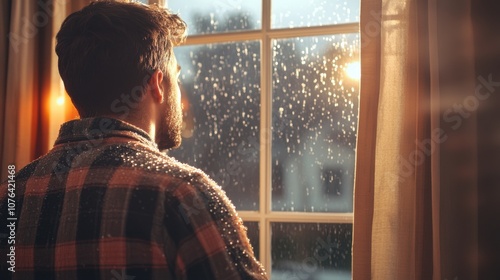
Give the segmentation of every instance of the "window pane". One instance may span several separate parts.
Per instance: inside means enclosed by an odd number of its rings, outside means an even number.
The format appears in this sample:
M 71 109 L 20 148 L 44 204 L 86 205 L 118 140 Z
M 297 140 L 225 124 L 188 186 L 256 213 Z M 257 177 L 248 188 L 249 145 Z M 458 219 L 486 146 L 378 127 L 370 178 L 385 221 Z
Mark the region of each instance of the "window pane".
M 221 185 L 238 210 L 257 210 L 259 206 L 259 131 L 260 109 L 260 71 L 259 60 L 260 42 L 240 42 L 238 43 L 179 47 L 175 49 L 177 59 L 182 68 L 181 77 L 181 86 L 183 90 L 184 120 L 183 142 L 180 148 L 169 153 L 182 162 L 198 167 L 203 170 Z
M 259 259 L 259 251 L 260 253 L 259 246 L 259 223 L 257 222 L 244 222 L 244 224 L 247 228 L 247 234 L 254 251 L 254 254 L 257 259 Z
M 312 223 L 308 224 L 294 223 L 272 223 L 271 226 L 272 265 L 271 280 L 326 279 L 351 279 L 351 258 L 352 224 L 316 224 Z
M 301 1 L 279 0 L 272 0 L 272 28 L 283 28 L 306 27 L 345 23 L 355 22 L 359 22 L 360 0 L 307 0 Z
M 359 59 L 358 34 L 345 34 L 336 36 L 273 40 L 273 104 L 272 183 L 272 209 L 276 211 L 336 212 L 352 212 L 355 150 L 358 109 L 359 83 Z
M 211 1 L 203 0 L 168 0 L 168 8 L 175 13 L 179 13 L 181 17 L 185 20 L 188 26 L 188 35 L 210 34 L 232 31 L 254 30 L 261 28 L 261 0 L 215 0 Z

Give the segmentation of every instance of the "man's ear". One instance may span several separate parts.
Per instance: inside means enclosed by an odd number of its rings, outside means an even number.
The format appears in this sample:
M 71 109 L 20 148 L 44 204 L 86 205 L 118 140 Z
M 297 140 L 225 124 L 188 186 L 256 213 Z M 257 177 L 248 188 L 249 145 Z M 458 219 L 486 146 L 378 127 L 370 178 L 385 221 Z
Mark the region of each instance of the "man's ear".
M 164 93 L 163 78 L 163 72 L 160 70 L 156 70 L 152 75 L 148 82 L 148 87 L 149 91 L 153 98 L 156 102 L 161 103 L 164 101 L 164 97 L 165 91 Z

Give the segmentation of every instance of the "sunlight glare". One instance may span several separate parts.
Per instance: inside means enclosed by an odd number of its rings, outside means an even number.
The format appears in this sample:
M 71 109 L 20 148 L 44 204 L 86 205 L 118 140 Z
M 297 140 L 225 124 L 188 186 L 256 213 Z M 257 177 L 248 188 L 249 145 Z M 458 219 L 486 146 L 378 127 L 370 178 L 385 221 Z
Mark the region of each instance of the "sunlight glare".
M 358 80 L 360 79 L 361 75 L 360 63 L 358 62 L 354 62 L 347 64 L 347 66 L 345 67 L 345 71 L 348 76 L 353 79 Z

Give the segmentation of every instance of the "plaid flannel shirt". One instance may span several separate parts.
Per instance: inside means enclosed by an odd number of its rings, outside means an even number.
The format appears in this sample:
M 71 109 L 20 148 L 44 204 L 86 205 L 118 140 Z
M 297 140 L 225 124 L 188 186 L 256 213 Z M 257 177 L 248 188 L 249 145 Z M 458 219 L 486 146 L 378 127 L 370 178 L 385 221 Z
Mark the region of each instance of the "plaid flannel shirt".
M 21 169 L 16 176 L 15 183 L 15 244 L 9 244 L 10 231 L 8 217 L 8 189 L 6 181 L 0 187 L 0 275 L 0 279 L 65 279 L 99 279 L 112 280 L 167 279 L 267 279 L 262 267 L 255 259 L 244 227 L 233 206 L 219 186 L 198 169 L 182 164 L 160 152 L 147 133 L 131 125 L 114 119 L 102 118 L 91 118 L 71 121 L 62 125 L 55 147 L 47 154 Z M 8 271 L 10 246 L 15 246 L 15 273 Z

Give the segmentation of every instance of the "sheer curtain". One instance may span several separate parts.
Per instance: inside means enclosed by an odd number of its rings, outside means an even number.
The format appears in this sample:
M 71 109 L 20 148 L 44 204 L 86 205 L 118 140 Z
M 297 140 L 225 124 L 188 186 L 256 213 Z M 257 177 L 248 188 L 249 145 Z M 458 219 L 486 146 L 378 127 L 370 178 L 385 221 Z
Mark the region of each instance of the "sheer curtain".
M 477 156 L 477 111 L 482 101 L 475 91 L 476 85 L 488 77 L 476 77 L 474 65 L 474 52 L 469 0 L 448 1 L 430 0 L 361 0 L 361 48 L 362 71 L 359 131 L 355 200 L 355 216 L 353 250 L 353 279 L 478 279 Z

